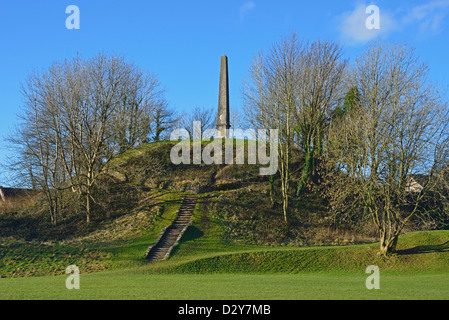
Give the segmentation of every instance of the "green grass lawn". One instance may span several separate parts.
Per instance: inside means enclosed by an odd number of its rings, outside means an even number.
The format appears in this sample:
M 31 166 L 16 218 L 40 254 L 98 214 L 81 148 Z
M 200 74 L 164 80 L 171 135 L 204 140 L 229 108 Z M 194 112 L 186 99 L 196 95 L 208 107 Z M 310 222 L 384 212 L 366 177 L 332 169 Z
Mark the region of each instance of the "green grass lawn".
M 66 276 L 29 278 L 5 279 L 0 280 L 0 299 L 67 299 L 71 300 L 96 299 L 169 300 L 296 300 L 305 299 L 319 300 L 323 299 L 330 300 L 336 299 L 340 300 L 395 299 L 401 300 L 410 299 L 441 299 L 445 300 L 449 299 L 449 274 L 430 272 L 424 274 L 420 273 L 380 273 L 380 290 L 369 290 L 364 286 L 367 275 L 362 272 L 355 273 L 281 274 L 264 274 L 260 275 L 248 274 L 192 275 L 149 275 L 135 271 L 105 272 L 80 275 L 80 290 L 68 290 L 65 286 Z
M 373 299 L 414 300 L 418 299 L 449 300 L 449 259 L 447 245 L 448 231 L 412 233 L 401 237 L 403 249 L 400 254 L 387 259 L 376 256 L 377 245 L 366 245 L 331 248 L 257 248 L 237 250 L 206 238 L 198 243 L 185 241 L 178 248 L 179 255 L 165 261 L 152 264 L 143 264 L 129 268 L 88 274 L 80 272 L 80 290 L 68 290 L 65 285 L 68 276 L 53 276 L 0 279 L 0 299 L 68 299 L 167 300 L 297 300 L 302 299 L 323 300 L 343 299 L 360 300 Z M 368 276 L 364 269 L 373 262 L 380 267 L 380 290 L 367 290 L 365 283 Z M 211 247 L 220 248 L 224 251 L 220 253 L 206 251 L 208 241 Z M 429 241 L 437 244 L 428 245 Z

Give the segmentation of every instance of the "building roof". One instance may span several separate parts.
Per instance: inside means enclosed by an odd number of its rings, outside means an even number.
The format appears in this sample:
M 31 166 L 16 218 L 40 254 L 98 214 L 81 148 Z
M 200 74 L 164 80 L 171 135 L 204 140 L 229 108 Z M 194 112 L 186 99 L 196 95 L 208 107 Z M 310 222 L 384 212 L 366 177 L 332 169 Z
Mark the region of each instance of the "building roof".
M 4 188 L 0 186 L 0 201 L 5 201 L 9 198 L 14 198 L 20 196 L 30 196 L 36 193 L 36 191 L 31 189 L 19 188 Z

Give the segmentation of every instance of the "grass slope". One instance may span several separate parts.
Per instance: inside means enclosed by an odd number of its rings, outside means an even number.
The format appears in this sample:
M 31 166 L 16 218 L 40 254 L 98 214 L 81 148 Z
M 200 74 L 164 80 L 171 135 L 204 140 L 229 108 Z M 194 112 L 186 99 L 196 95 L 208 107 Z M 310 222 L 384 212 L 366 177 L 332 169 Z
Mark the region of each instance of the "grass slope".
M 316 273 L 325 272 L 357 272 L 365 269 L 370 265 L 375 265 L 386 271 L 406 273 L 427 272 L 444 272 L 449 270 L 449 231 L 437 231 L 435 232 L 418 232 L 402 237 L 402 249 L 396 254 L 389 257 L 378 256 L 378 245 L 363 245 L 343 247 L 302 248 L 304 249 L 284 248 L 260 249 L 234 253 L 226 253 L 216 254 L 185 262 L 174 260 L 162 268 L 157 272 L 202 274 L 209 273 L 291 273 L 312 272 Z M 424 242 L 424 245 L 419 245 L 424 238 L 431 239 L 431 242 Z M 429 243 L 436 243 L 430 246 Z
M 170 225 L 181 205 L 184 194 L 180 193 L 161 190 L 152 190 L 143 194 L 141 204 L 126 214 L 122 214 L 115 218 L 98 223 L 92 231 L 70 237 L 64 240 L 49 241 L 36 239 L 31 241 L 20 238 L 22 231 L 21 224 L 17 223 L 16 238 L 12 236 L 0 238 L 0 278 L 54 275 L 63 275 L 68 265 L 76 265 L 84 272 L 94 272 L 146 265 L 145 253 L 150 244 L 155 242 L 164 228 Z M 0 219 L 0 224 L 6 225 L 13 221 L 22 219 L 13 216 L 3 215 Z M 3 228 L 0 232 L 9 232 Z
M 445 299 L 449 299 L 449 272 L 449 231 L 417 232 L 401 236 L 399 253 L 387 259 L 377 256 L 377 245 L 372 244 L 342 247 L 280 248 L 276 247 L 269 248 L 235 244 L 223 239 L 220 221 L 215 221 L 204 214 L 208 208 L 208 201 L 201 201 L 195 211 L 193 225 L 184 237 L 169 260 L 151 264 L 146 263 L 142 258 L 142 250 L 146 248 L 146 240 L 155 240 L 148 235 L 116 247 L 105 247 L 114 257 L 116 266 L 115 270 L 88 274 L 81 270 L 81 290 L 67 290 L 65 286 L 66 276 L 50 276 L 26 278 L 0 279 L 0 299 L 195 299 L 214 299 L 221 300 L 238 299 Z M 365 286 L 365 268 L 372 263 L 381 268 L 381 291 L 368 291 Z
M 193 223 L 173 252 L 173 256 L 169 260 L 149 265 L 145 271 L 149 273 L 194 274 L 214 274 L 221 273 L 248 274 L 322 272 L 357 272 L 364 271 L 368 265 L 375 265 L 386 271 L 399 272 L 443 272 L 449 270 L 449 234 L 448 230 L 415 232 L 401 236 L 398 247 L 398 253 L 389 257 L 378 255 L 379 247 L 377 243 L 371 244 L 343 246 L 299 247 L 266 247 L 254 245 L 237 244 L 226 238 L 224 223 L 213 214 L 212 204 L 216 199 L 213 194 L 209 194 L 199 201 L 193 216 Z
M 112 218 L 103 220 L 89 230 L 80 230 L 61 240 L 48 241 L 41 239 L 30 240 L 34 235 L 33 223 L 38 220 L 17 214 L 0 216 L 0 277 L 8 279 L 0 279 L 0 299 L 241 299 L 449 299 L 449 231 L 415 232 L 400 236 L 398 253 L 388 258 L 378 256 L 378 244 L 366 244 L 346 246 L 294 246 L 291 242 L 284 245 L 263 246 L 257 241 L 246 241 L 241 230 L 252 230 L 260 224 L 256 223 L 236 232 L 234 222 L 241 218 L 230 214 L 224 219 L 223 213 L 237 203 L 228 200 L 228 207 L 220 207 L 227 195 L 238 197 L 239 208 L 255 208 L 262 198 L 243 199 L 248 185 L 238 186 L 239 193 L 235 195 L 234 180 L 241 174 L 230 168 L 187 168 L 183 177 L 173 168 L 166 167 L 164 174 L 171 182 L 158 189 L 165 177 L 153 176 L 153 172 L 138 171 L 146 164 L 148 151 L 165 156 L 171 145 L 166 143 L 141 146 L 127 153 L 113 163 L 114 173 L 129 190 L 142 188 L 135 206 L 127 211 L 111 215 Z M 195 184 L 206 186 L 212 182 L 226 187 L 201 194 L 193 216 L 193 223 L 166 261 L 148 263 L 143 256 L 147 248 L 157 240 L 161 231 L 173 221 L 187 191 L 195 189 Z M 366 268 L 370 265 L 378 265 L 381 271 L 381 291 L 370 291 L 365 288 Z M 81 269 L 81 290 L 66 290 L 65 267 L 75 264 Z M 249 176 L 247 182 L 250 188 L 254 187 Z M 17 231 L 14 225 L 27 227 Z M 278 235 L 267 229 L 266 234 Z

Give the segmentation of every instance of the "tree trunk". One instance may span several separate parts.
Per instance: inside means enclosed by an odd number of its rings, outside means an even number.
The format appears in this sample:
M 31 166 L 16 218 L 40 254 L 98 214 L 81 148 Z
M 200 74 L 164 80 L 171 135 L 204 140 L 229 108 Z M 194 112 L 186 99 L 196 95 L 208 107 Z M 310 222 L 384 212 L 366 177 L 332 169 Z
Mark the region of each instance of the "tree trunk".
M 273 175 L 269 177 L 269 189 L 270 197 L 271 207 L 273 208 L 275 204 L 274 193 L 274 186 L 275 176 Z
M 381 235 L 380 249 L 380 253 L 383 255 L 391 255 L 389 254 L 395 253 L 398 241 L 398 235 L 395 235 L 387 239 L 387 235 L 383 232 Z
M 86 199 L 86 221 L 89 225 L 90 221 L 91 206 L 90 203 L 90 196 L 91 195 L 87 194 Z
M 312 158 L 309 153 L 305 153 L 305 158 L 304 160 L 305 162 L 301 172 L 301 176 L 299 181 L 297 190 L 296 195 L 298 196 L 300 195 L 305 183 L 309 178 L 311 174 L 312 162 Z
M 288 224 L 288 219 L 289 193 L 288 195 L 289 189 L 289 170 L 288 157 L 286 162 L 282 164 L 281 179 L 283 204 L 283 211 L 284 219 L 287 226 Z M 285 152 L 288 153 L 288 150 Z
M 288 194 L 286 195 L 284 195 L 283 204 L 283 211 L 285 224 L 288 225 Z

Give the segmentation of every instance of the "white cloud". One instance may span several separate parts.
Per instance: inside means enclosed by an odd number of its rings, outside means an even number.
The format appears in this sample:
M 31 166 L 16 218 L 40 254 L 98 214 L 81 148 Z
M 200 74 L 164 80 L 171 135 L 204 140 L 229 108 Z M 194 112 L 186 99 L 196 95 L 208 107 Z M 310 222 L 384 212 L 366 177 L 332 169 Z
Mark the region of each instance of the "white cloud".
M 369 5 L 365 4 L 358 4 L 353 11 L 342 14 L 339 19 L 340 33 L 343 39 L 349 44 L 358 44 L 367 42 L 376 38 L 381 35 L 385 35 L 396 29 L 397 27 L 392 15 L 388 12 L 381 9 L 380 7 L 380 29 L 368 29 L 366 26 L 366 21 L 370 15 L 366 13 L 366 10 Z
M 435 34 L 439 32 L 441 28 L 441 24 L 447 15 L 449 11 L 449 0 L 437 0 L 426 4 L 415 7 L 402 19 L 403 25 L 417 25 L 419 28 L 420 34 L 423 35 L 430 33 Z
M 256 4 L 252 1 L 247 1 L 241 6 L 240 11 L 240 19 L 243 20 L 248 13 L 249 12 L 253 10 L 256 6 Z
M 424 5 L 412 7 L 402 17 L 398 17 L 383 7 L 380 7 L 380 30 L 370 30 L 366 28 L 366 20 L 370 15 L 366 13 L 366 8 L 370 5 L 363 3 L 359 3 L 352 12 L 346 12 L 339 17 L 339 29 L 342 39 L 348 44 L 353 45 L 362 44 L 381 36 L 386 37 L 391 33 L 395 31 L 402 31 L 411 28 L 417 28 L 417 32 L 421 37 L 430 34 L 436 34 L 441 31 L 442 24 L 449 12 L 449 0 L 435 0 Z

